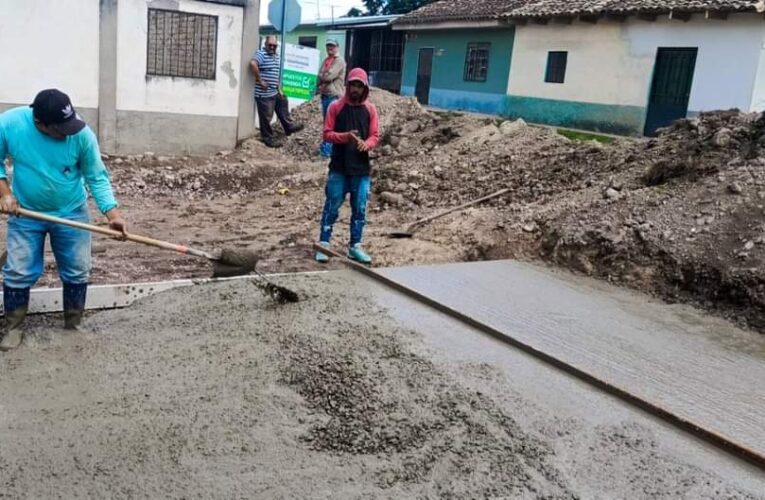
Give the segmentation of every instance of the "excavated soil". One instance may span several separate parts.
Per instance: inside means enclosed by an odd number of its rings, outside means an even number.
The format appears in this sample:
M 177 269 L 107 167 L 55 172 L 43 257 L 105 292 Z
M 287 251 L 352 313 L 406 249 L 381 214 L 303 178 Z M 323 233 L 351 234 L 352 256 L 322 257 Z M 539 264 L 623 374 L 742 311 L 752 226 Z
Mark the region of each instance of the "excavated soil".
M 450 366 L 427 354 L 419 333 L 399 326 L 369 293 L 368 287 L 347 274 L 307 276 L 284 281 L 304 297 L 298 304 L 276 305 L 242 282 L 198 286 L 154 296 L 126 309 L 89 315 L 83 332 L 62 332 L 52 327 L 54 318 L 34 317 L 24 347 L 3 356 L 0 372 L 0 498 L 454 498 L 512 498 L 757 499 L 730 479 L 678 459 L 641 420 L 596 426 L 535 403 L 508 388 L 488 364 Z
M 610 144 L 569 139 L 551 130 L 498 119 L 425 110 L 414 100 L 373 89 L 371 99 L 380 109 L 383 141 L 373 155 L 374 173 L 365 246 L 380 266 L 511 258 L 545 262 L 646 292 L 667 300 L 691 303 L 756 330 L 765 331 L 765 155 L 765 119 L 760 115 L 727 111 L 708 113 L 676 123 L 651 140 L 620 139 Z M 277 273 L 320 268 L 311 259 L 310 244 L 317 238 L 327 164 L 316 157 L 322 125 L 317 99 L 294 110 L 295 118 L 306 125 L 303 131 L 286 139 L 282 150 L 269 149 L 255 139 L 245 142 L 240 148 L 206 157 L 164 157 L 151 154 L 107 158 L 117 192 L 134 231 L 209 249 L 232 247 L 261 252 L 260 270 Z M 95 246 L 94 283 L 154 280 L 209 275 L 208 263 L 130 244 L 99 240 Z M 390 240 L 387 235 L 414 220 L 506 187 L 510 194 L 476 207 L 466 209 L 421 227 L 412 240 Z M 340 248 L 347 240 L 349 209 L 345 206 L 336 228 L 335 244 Z M 49 272 L 41 283 L 55 284 L 55 275 Z M 55 269 L 49 255 L 47 271 Z

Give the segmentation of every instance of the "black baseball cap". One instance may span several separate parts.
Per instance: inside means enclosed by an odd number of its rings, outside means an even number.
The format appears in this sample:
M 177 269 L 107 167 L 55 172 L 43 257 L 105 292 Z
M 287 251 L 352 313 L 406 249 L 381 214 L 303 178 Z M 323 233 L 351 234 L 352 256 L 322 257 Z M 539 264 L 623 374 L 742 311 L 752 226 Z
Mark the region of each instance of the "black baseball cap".
M 87 125 L 76 112 L 72 105 L 70 98 L 64 93 L 56 89 L 47 89 L 39 92 L 30 106 L 33 110 L 34 117 L 45 125 L 55 129 L 59 132 L 67 136 L 77 134 Z

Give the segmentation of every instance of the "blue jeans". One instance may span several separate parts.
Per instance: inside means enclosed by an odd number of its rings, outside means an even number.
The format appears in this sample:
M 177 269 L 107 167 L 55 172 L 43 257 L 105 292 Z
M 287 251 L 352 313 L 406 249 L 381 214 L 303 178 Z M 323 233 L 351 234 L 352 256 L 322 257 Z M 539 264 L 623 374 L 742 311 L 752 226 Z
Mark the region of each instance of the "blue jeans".
M 339 210 L 345 199 L 346 195 L 350 193 L 350 198 L 352 213 L 350 227 L 350 246 L 361 243 L 366 220 L 366 209 L 371 182 L 371 177 L 367 175 L 345 175 L 341 173 L 330 171 L 328 175 L 325 190 L 326 198 L 321 220 L 320 235 L 320 241 L 329 242 L 332 235 L 332 227 L 339 215 Z
M 338 99 L 336 96 L 326 96 L 322 95 L 321 98 L 322 115 L 325 120 L 326 118 L 327 112 L 331 103 Z M 332 150 L 332 143 L 322 141 L 320 148 L 320 155 L 327 158 L 331 156 Z
M 52 223 L 39 221 L 23 217 L 9 216 L 7 227 L 7 246 L 8 258 L 3 270 L 4 285 L 14 288 L 28 288 L 34 285 L 42 275 L 44 268 L 44 246 L 46 235 L 50 235 L 50 241 L 55 257 L 61 281 L 66 284 L 87 284 L 90 276 L 91 262 L 91 234 L 87 231 Z M 83 205 L 72 213 L 62 217 L 68 219 L 86 223 L 90 221 L 87 205 Z

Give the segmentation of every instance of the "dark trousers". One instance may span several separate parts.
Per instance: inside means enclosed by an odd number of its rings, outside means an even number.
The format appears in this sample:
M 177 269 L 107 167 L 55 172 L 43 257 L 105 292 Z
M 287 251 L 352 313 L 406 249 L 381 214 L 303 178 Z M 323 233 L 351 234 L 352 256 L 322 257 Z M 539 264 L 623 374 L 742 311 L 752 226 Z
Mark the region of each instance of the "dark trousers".
M 256 98 L 257 110 L 259 119 L 260 131 L 261 136 L 266 143 L 273 140 L 274 133 L 271 122 L 275 110 L 278 119 L 282 126 L 286 135 L 290 135 L 295 127 L 289 114 L 289 106 L 287 97 L 278 94 L 272 97 Z

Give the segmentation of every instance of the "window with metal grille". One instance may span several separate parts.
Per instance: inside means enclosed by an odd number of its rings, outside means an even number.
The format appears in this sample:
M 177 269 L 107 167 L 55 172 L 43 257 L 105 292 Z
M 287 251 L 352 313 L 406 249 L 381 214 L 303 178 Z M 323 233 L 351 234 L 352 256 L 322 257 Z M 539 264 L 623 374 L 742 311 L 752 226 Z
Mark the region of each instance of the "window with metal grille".
M 298 39 L 298 45 L 301 46 L 313 48 L 316 48 L 317 44 L 317 36 L 300 36 Z
M 487 80 L 489 56 L 490 47 L 490 43 L 468 43 L 464 69 L 464 81 L 471 81 L 484 82 Z
M 547 65 L 545 78 L 545 82 L 550 83 L 564 83 L 567 65 L 567 60 L 568 52 L 562 51 L 550 51 L 548 55 Z
M 370 59 L 368 67 L 369 71 L 401 72 L 402 59 L 404 48 L 404 33 L 399 31 L 385 30 L 377 30 L 372 33 L 369 52 L 370 54 Z
M 159 9 L 148 9 L 148 20 L 147 62 L 146 75 L 193 78 L 214 80 L 216 76 L 216 62 L 218 23 L 218 16 L 207 15 Z

